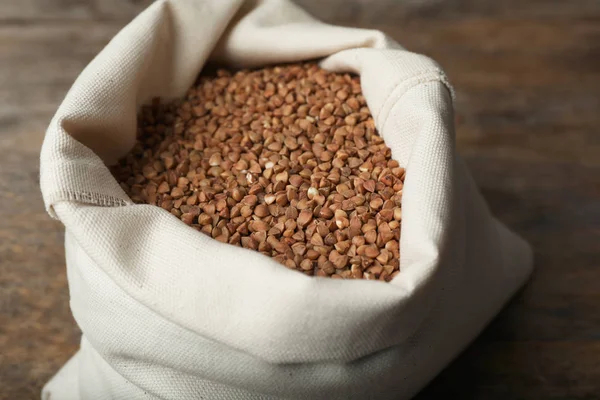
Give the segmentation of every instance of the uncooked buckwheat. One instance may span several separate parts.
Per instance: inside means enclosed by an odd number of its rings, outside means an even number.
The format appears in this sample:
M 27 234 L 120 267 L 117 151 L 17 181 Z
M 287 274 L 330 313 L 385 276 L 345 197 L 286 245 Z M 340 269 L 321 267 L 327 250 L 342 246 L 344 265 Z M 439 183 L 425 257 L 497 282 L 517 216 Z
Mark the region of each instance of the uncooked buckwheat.
M 212 75 L 201 76 L 196 86 L 189 90 L 185 99 L 163 104 L 157 100 L 141 109 L 138 126 L 138 139 L 133 149 L 111 171 L 134 202 L 152 204 L 164 208 L 187 224 L 219 241 L 258 251 L 293 269 L 312 275 L 336 278 L 357 278 L 389 280 L 399 273 L 399 242 L 402 213 L 401 200 L 405 171 L 391 158 L 391 152 L 377 132 L 361 91 L 359 77 L 328 72 L 311 62 L 232 73 L 221 69 Z

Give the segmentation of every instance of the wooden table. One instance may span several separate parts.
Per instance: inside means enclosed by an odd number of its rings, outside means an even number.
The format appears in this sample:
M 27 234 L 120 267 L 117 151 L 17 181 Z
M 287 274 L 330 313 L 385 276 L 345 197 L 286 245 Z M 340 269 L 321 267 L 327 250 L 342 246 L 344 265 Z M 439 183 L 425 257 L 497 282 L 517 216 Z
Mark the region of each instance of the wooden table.
M 329 22 L 381 29 L 412 50 L 434 57 L 446 70 L 457 91 L 458 146 L 495 214 L 534 246 L 536 271 L 532 280 L 483 333 L 480 337 L 419 395 L 418 399 L 600 399 L 600 68 L 600 2 L 596 0 L 561 1 L 555 0 L 401 0 L 304 0 L 299 2 L 315 15 Z M 37 399 L 42 384 L 76 351 L 80 334 L 70 314 L 64 263 L 62 226 L 45 215 L 38 187 L 38 155 L 46 124 L 78 73 L 127 21 L 146 5 L 148 0 L 1 0 L 0 5 L 0 399 Z

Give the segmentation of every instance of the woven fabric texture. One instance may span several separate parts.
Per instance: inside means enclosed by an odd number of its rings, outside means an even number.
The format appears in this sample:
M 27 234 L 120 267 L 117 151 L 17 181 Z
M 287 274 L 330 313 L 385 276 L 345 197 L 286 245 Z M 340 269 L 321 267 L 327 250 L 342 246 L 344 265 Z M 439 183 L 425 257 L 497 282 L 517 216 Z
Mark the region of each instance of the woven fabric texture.
M 66 226 L 65 243 L 72 312 L 83 333 L 81 349 L 43 389 L 44 400 L 153 399 L 406 399 L 414 395 L 472 340 L 523 283 L 531 271 L 532 258 L 529 246 L 492 217 L 454 146 L 452 91 L 441 68 L 428 57 L 409 52 L 378 31 L 331 26 L 318 21 L 287 0 L 157 0 L 119 33 L 79 76 L 49 125 L 41 154 L 41 188 L 48 212 Z M 106 167 L 128 152 L 134 141 L 138 106 L 157 96 L 169 98 L 183 96 L 209 58 L 234 67 L 249 67 L 319 58 L 324 69 L 359 73 L 364 94 L 378 129 L 407 175 L 403 192 L 400 273 L 391 283 L 311 278 L 290 270 L 257 252 L 219 243 L 191 228 L 160 207 L 133 204 Z

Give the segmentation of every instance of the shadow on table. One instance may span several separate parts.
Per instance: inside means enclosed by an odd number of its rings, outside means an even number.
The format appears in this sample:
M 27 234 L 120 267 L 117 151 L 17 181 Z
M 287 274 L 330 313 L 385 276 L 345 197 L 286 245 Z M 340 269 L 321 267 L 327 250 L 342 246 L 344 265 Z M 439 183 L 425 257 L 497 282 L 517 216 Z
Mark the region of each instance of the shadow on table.
M 534 250 L 534 272 L 529 282 L 515 296 L 473 343 L 417 396 L 415 400 L 438 399 L 569 399 L 593 399 L 600 391 L 600 386 L 597 382 L 600 377 L 600 315 L 597 311 L 600 270 L 598 264 L 600 245 L 600 207 L 596 193 L 585 189 L 587 185 L 567 181 L 535 185 L 540 171 L 524 171 L 524 175 L 531 182 L 514 192 L 484 187 L 482 192 L 493 214 L 530 243 Z M 578 175 L 576 179 L 586 180 L 586 176 Z

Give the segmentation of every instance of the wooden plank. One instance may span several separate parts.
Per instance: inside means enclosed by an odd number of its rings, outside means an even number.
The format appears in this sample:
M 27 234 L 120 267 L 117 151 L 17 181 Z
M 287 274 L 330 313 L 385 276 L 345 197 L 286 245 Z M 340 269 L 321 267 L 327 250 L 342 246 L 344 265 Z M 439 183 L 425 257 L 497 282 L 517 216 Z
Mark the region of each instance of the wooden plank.
M 430 55 L 444 67 L 456 89 L 457 143 L 494 214 L 533 244 L 536 254 L 536 270 L 532 281 L 477 340 L 420 395 L 419 399 L 444 398 L 493 399 L 594 399 L 600 391 L 600 322 L 598 289 L 600 244 L 600 144 L 597 131 L 600 119 L 600 1 L 565 2 L 557 0 L 507 1 L 475 0 L 374 0 L 301 1 L 312 14 L 329 21 L 384 30 L 411 50 Z M 62 226 L 45 215 L 38 187 L 38 154 L 46 124 L 78 73 L 126 22 L 140 10 L 148 1 L 96 0 L 4 0 L 0 2 L 0 219 L 0 349 L 0 399 L 35 398 L 41 386 L 77 348 L 79 332 L 70 315 L 64 265 Z
M 525 2 L 518 0 L 505 0 L 501 2 L 493 0 L 332 0 L 325 2 L 318 0 L 295 0 L 294 2 L 315 16 L 330 22 L 352 24 L 388 24 L 416 18 L 434 18 L 447 19 L 479 16 L 489 18 L 508 17 L 557 18 L 600 16 L 600 4 L 595 0 L 579 0 L 575 2 L 566 2 L 562 0 L 532 0 Z M 21 22 L 46 20 L 111 20 L 126 21 L 130 19 L 150 4 L 153 0 L 3 0 L 0 4 L 0 20 Z
M 518 399 L 537 400 L 548 399 L 557 400 L 562 399 L 596 399 L 598 392 L 598 359 L 600 355 L 600 344 L 596 341 L 568 342 L 564 341 L 548 342 L 521 342 L 517 341 L 485 343 L 482 339 L 469 347 L 462 356 L 419 395 L 415 400 L 436 399 L 478 399 L 495 400 Z
M 42 21 L 88 20 L 110 20 L 127 21 L 153 2 L 152 0 L 1 0 L 0 5 L 0 21 L 15 23 L 34 23 Z
M 0 129 L 10 132 L 43 132 L 51 117 L 74 80 L 85 66 L 120 28 L 120 24 L 88 24 L 81 22 L 73 24 L 40 24 L 24 29 L 17 26 L 0 26 L 0 105 Z

